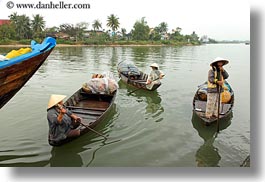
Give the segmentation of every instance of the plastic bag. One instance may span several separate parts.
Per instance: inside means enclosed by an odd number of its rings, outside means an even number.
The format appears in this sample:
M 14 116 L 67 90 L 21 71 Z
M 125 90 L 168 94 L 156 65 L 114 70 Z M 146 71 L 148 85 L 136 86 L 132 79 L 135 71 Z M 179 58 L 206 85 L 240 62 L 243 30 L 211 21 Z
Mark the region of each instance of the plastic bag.
M 90 80 L 86 83 L 84 83 L 82 87 L 84 91 L 88 92 L 89 93 L 93 92 L 91 93 L 106 94 L 111 94 L 118 89 L 118 84 L 115 80 L 112 74 L 113 73 L 107 72 L 102 73 L 104 74 L 96 74 L 99 75 L 103 75 L 103 78 L 95 78 L 95 77 Z M 94 73 L 93 75 L 95 75 Z

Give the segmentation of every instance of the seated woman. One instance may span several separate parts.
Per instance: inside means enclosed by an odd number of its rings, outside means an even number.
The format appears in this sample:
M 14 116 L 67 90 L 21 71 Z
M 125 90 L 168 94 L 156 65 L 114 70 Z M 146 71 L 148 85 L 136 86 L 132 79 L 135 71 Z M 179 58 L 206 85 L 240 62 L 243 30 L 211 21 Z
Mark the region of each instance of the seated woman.
M 49 143 L 53 143 L 54 144 L 58 143 L 66 138 L 77 137 L 80 135 L 80 130 L 76 128 L 80 125 L 81 119 L 82 118 L 78 117 L 68 110 L 63 106 L 63 99 L 67 96 L 61 95 L 51 95 L 48 105 L 47 112 L 47 116 L 49 127 Z
M 160 79 L 161 79 L 165 76 L 164 75 L 159 69 L 158 71 L 159 67 L 156 63 L 154 63 L 149 66 L 153 69 L 152 70 L 149 76 L 148 77 L 146 84 L 147 84 L 146 87 L 151 90 L 153 86 L 153 85 L 157 84 L 161 84 Z

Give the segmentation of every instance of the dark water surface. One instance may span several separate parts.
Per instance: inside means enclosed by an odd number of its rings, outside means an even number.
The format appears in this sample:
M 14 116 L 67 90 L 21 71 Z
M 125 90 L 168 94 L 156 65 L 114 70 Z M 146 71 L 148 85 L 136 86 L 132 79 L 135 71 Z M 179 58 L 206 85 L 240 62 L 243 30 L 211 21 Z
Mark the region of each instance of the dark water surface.
M 211 45 L 180 47 L 56 47 L 50 56 L 25 86 L 0 111 L 0 120 L 1 124 L 0 133 L 0 166 L 167 166 L 186 167 L 205 166 L 238 167 L 250 152 L 250 47 L 243 44 L 220 44 Z M 69 97 L 85 82 L 90 78 L 92 73 L 100 73 L 111 70 L 118 81 L 118 76 L 116 66 L 118 62 L 123 60 L 131 60 L 143 71 L 149 73 L 150 69 L 149 65 L 154 62 L 158 63 L 161 69 L 166 75 L 162 81 L 163 85 L 156 92 L 148 92 L 140 90 L 128 95 L 133 89 L 120 82 L 115 104 L 108 118 L 96 129 L 110 137 L 107 141 L 96 135 L 85 135 L 76 140 L 61 147 L 51 147 L 47 141 L 48 125 L 46 117 L 46 109 L 50 94 L 64 94 Z M 230 75 L 228 80 L 235 93 L 235 104 L 231 120 L 221 125 L 221 131 L 215 139 L 214 136 L 216 128 L 216 124 L 206 128 L 192 113 L 192 100 L 198 85 L 202 84 L 206 80 L 210 62 L 217 56 L 224 57 L 230 60 L 230 64 L 224 67 Z M 0 53 L 5 53 L 7 49 L 0 48 Z

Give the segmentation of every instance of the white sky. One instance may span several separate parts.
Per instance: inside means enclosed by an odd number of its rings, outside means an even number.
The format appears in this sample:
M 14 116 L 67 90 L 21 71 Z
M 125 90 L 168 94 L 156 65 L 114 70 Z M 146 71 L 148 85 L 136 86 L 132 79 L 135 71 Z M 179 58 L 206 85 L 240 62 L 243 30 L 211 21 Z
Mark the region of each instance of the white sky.
M 0 0 L 0 19 L 7 19 L 10 14 L 16 12 L 20 15 L 25 14 L 31 18 L 34 15 L 39 14 L 43 16 L 46 22 L 46 27 L 57 26 L 64 23 L 68 23 L 75 24 L 81 22 L 86 22 L 90 24 L 88 29 L 92 29 L 92 23 L 95 19 L 99 19 L 102 23 L 104 29 L 108 29 L 106 26 L 107 15 L 113 14 L 119 17 L 120 24 L 120 28 L 126 28 L 127 32 L 131 30 L 136 20 L 146 17 L 145 19 L 150 27 L 154 27 L 158 25 L 163 21 L 168 23 L 169 31 L 177 27 L 182 27 L 182 34 L 190 34 L 194 31 L 200 36 L 204 35 L 217 40 L 250 40 L 250 6 L 248 1 L 244 0 L 163 0 L 159 1 L 153 0 L 75 0 L 53 0 L 54 3 L 59 3 L 59 1 L 64 1 L 64 3 L 86 3 L 90 4 L 91 8 L 78 10 L 74 9 L 65 9 L 61 10 L 49 9 L 44 10 L 36 9 L 16 9 L 18 8 L 8 9 L 5 4 L 10 0 Z M 49 3 L 51 0 L 12 0 L 15 3 L 37 3 L 40 1 L 43 3 Z

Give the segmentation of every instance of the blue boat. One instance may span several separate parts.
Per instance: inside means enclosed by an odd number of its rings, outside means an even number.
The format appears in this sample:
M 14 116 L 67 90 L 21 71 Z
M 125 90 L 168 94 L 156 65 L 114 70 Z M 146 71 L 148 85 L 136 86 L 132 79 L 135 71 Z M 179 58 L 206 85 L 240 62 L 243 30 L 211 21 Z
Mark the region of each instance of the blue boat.
M 40 44 L 33 40 L 31 42 L 31 51 L 25 54 L 20 55 L 4 61 L 0 61 L 0 109 L 17 93 L 34 74 L 43 63 L 50 54 L 56 45 L 56 40 L 50 37 L 46 37 L 42 43 Z

